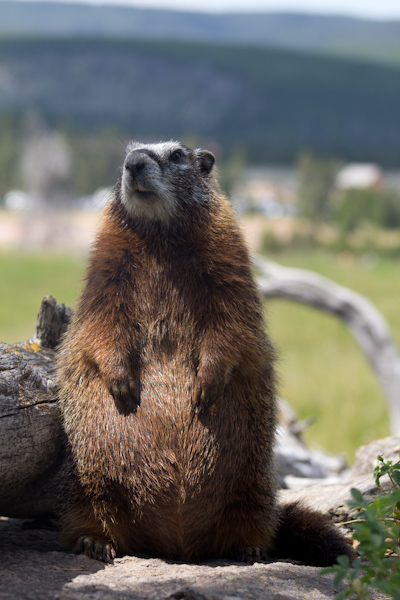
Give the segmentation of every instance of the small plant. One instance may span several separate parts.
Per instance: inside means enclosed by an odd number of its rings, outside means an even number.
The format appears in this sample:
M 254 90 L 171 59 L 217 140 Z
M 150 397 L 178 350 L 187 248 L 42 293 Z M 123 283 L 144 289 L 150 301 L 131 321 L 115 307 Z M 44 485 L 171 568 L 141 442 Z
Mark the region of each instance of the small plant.
M 327 573 L 335 573 L 334 585 L 338 586 L 343 582 L 347 582 L 347 587 L 335 596 L 335 600 L 342 600 L 346 598 L 354 598 L 366 600 L 370 600 L 372 588 L 378 590 L 395 600 L 400 600 L 400 562 L 399 558 L 400 510 L 400 462 L 386 461 L 380 455 L 378 464 L 374 471 L 375 482 L 380 487 L 380 479 L 385 475 L 389 476 L 392 488 L 388 493 L 384 493 L 369 504 L 361 492 L 355 488 L 351 490 L 353 499 L 348 505 L 357 510 L 358 516 L 351 524 L 354 533 L 353 538 L 358 541 L 357 551 L 360 556 L 351 565 L 347 556 L 338 557 L 337 565 L 323 570 L 322 574 Z

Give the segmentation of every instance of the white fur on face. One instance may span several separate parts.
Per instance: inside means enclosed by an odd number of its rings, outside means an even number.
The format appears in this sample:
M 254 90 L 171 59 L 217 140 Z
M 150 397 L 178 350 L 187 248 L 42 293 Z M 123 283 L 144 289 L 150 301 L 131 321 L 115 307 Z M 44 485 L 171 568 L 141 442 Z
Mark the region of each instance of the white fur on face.
M 183 148 L 178 142 L 170 141 L 151 144 L 143 144 L 135 142 L 128 144 L 122 178 L 122 200 L 129 213 L 134 217 L 152 220 L 167 221 L 174 215 L 176 208 L 176 201 L 172 177 L 168 178 L 168 173 L 163 172 L 157 162 L 150 157 L 146 157 L 146 165 L 133 181 L 130 175 L 124 167 L 133 151 L 148 150 L 154 153 L 163 160 L 167 160 L 172 152 Z M 183 164 L 181 168 L 187 168 Z
M 139 150 L 142 148 L 149 150 L 155 153 L 161 157 L 166 158 L 175 150 L 183 149 L 180 143 L 176 141 L 170 140 L 171 141 L 154 143 L 144 144 L 139 142 L 133 141 L 128 144 L 127 149 L 127 155 L 134 150 Z

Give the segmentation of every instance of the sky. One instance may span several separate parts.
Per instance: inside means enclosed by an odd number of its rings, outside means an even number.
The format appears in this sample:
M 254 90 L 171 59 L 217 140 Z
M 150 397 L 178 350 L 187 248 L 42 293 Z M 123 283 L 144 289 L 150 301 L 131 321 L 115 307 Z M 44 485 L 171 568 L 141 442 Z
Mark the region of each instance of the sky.
M 325 14 L 335 14 L 384 20 L 389 19 L 400 19 L 400 0 L 115 0 L 114 0 L 69 0 L 94 4 L 118 4 L 160 8 L 167 8 L 189 10 L 196 10 L 204 12 L 217 12 L 238 11 L 242 12 L 255 11 L 289 11 Z

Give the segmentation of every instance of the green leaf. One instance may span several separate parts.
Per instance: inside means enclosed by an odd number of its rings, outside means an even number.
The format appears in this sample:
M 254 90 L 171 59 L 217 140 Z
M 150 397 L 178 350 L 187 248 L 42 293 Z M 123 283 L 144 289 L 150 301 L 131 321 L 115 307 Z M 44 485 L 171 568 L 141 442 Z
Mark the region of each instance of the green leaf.
M 392 477 L 396 484 L 400 486 L 400 471 L 398 470 L 394 470 L 392 473 Z
M 360 579 L 355 579 L 353 583 L 353 589 L 359 596 L 361 592 L 362 594 L 363 588 L 363 584 Z
M 352 566 L 353 569 L 357 571 L 358 570 L 360 569 L 361 565 L 362 562 L 360 557 L 357 558 L 357 559 L 353 561 Z
M 342 567 L 345 569 L 351 568 L 350 567 L 350 561 L 348 556 L 346 555 L 341 555 L 337 557 L 337 563 Z
M 346 575 L 346 571 L 342 570 L 341 571 L 337 573 L 334 579 L 334 586 L 337 587 L 339 586 L 345 577 Z
M 351 493 L 354 499 L 358 504 L 359 506 L 363 508 L 368 506 L 368 504 L 365 499 L 361 491 L 356 488 L 351 488 Z
M 377 548 L 383 545 L 383 544 L 385 540 L 384 536 L 381 533 L 377 532 L 378 533 L 372 532 L 370 538 L 373 545 Z
M 335 595 L 334 600 L 343 600 L 349 596 L 350 591 L 345 589 L 346 590 L 341 591 L 339 594 Z
M 322 576 L 325 575 L 335 573 L 341 568 L 337 566 L 332 566 L 334 567 L 327 567 L 322 569 L 319 574 Z

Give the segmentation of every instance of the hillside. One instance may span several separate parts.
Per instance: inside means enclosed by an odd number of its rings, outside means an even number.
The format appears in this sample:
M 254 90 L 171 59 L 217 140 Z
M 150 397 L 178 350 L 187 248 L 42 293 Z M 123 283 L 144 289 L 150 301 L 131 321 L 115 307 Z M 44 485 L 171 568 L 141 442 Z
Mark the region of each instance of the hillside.
M 269 49 L 180 42 L 120 41 L 90 39 L 47 39 L 43 40 L 0 40 L 0 115 L 9 112 L 20 114 L 33 110 L 55 126 L 63 126 L 71 130 L 97 130 L 106 126 L 114 127 L 127 136 L 166 138 L 193 135 L 200 142 L 218 140 L 224 149 L 245 148 L 250 162 L 291 162 L 303 148 L 310 148 L 324 155 L 356 160 L 375 160 L 387 165 L 397 165 L 400 158 L 400 69 Z
M 150 9 L 122 6 L 93 5 L 55 2 L 25 2 L 13 0 L 0 1 L 0 35 L 81 36 L 183 40 L 228 44 L 250 44 L 363 58 L 400 64 L 400 22 L 383 22 L 336 16 L 271 12 L 257 14 L 247 13 L 214 14 Z

